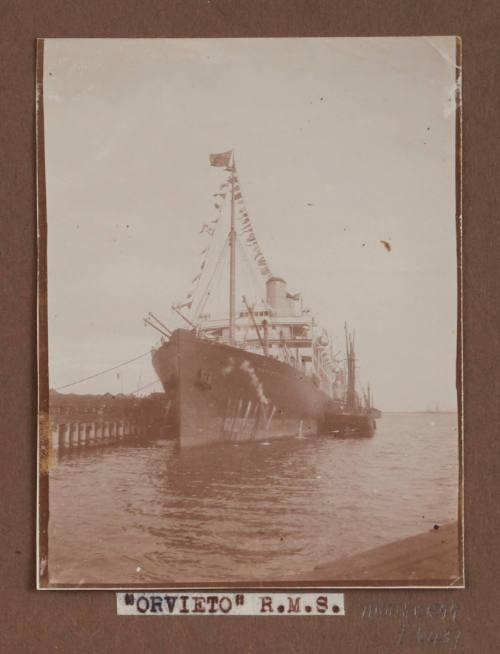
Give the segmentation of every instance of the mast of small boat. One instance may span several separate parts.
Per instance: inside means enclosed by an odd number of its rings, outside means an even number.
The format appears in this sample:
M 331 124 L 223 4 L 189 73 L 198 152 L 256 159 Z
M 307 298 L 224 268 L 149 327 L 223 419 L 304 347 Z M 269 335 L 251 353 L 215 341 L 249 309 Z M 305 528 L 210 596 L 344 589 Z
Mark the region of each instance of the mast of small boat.
M 349 332 L 348 331 L 346 322 L 343 328 L 345 328 L 346 348 L 347 370 L 347 387 L 346 408 L 350 413 L 356 409 L 355 373 L 355 363 L 354 340 L 354 335 Z
M 235 334 L 236 304 L 235 300 L 236 296 L 236 241 L 235 218 L 235 200 L 234 196 L 235 174 L 236 169 L 235 162 L 234 150 L 232 150 L 231 181 L 231 216 L 229 240 L 230 254 L 230 270 L 229 325 L 230 344 L 235 345 Z

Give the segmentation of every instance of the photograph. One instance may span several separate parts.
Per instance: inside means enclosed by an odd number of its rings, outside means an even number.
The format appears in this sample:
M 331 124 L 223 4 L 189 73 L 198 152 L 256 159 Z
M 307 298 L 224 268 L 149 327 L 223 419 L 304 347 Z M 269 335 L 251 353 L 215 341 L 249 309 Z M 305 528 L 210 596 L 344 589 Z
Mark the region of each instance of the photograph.
M 50 38 L 37 41 L 38 326 L 38 589 L 464 587 L 463 492 L 461 185 L 461 43 L 455 36 L 407 37 L 223 38 Z

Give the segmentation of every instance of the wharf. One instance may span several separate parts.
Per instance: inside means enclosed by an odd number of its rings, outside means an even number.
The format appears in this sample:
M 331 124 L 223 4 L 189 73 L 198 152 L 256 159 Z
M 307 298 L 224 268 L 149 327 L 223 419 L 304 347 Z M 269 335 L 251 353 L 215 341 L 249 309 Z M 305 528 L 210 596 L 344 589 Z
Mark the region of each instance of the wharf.
M 50 449 L 59 451 L 83 446 L 112 444 L 125 439 L 143 439 L 168 437 L 166 430 L 166 411 L 169 407 L 165 403 L 164 393 L 156 393 L 144 398 L 120 395 L 114 396 L 110 394 L 100 395 L 66 395 L 51 391 L 49 397 L 49 413 L 45 421 L 47 426 L 47 444 Z
M 459 542 L 457 521 L 432 529 L 424 533 L 396 542 L 381 546 L 365 552 L 316 566 L 312 572 L 307 574 L 307 580 L 320 580 L 326 582 L 346 582 L 350 585 L 393 585 L 416 585 L 427 586 L 432 585 L 463 586 L 463 579 L 459 567 Z

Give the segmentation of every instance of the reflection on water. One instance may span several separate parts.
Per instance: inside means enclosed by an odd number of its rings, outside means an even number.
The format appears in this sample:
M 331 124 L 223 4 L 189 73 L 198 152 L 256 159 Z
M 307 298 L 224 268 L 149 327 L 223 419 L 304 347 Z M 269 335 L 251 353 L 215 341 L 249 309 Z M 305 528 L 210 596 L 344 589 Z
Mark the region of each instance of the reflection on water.
M 68 585 L 187 582 L 274 581 L 305 578 L 316 565 L 427 530 L 433 525 L 456 520 L 458 467 L 457 416 L 452 414 L 386 414 L 378 423 L 378 431 L 372 439 L 358 440 L 300 439 L 183 449 L 168 441 L 158 441 L 138 446 L 125 444 L 63 457 L 50 470 L 49 581 Z

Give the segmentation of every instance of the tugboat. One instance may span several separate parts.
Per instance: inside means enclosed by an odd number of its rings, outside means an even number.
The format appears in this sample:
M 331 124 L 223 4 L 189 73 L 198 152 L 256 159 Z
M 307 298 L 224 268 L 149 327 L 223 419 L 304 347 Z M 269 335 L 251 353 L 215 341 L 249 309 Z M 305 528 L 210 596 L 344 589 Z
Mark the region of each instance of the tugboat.
M 225 212 L 229 216 L 229 232 L 208 284 L 202 293 L 198 293 L 205 271 L 209 246 L 203 250 L 200 270 L 185 301 L 171 306 L 187 323 L 187 328 L 171 330 L 151 312 L 144 321 L 163 335 L 161 346 L 152 349 L 152 363 L 165 391 L 165 414 L 171 435 L 184 447 L 217 442 L 236 442 L 291 437 L 344 436 L 349 435 L 372 436 L 376 428 L 375 413 L 369 404 L 363 407 L 355 387 L 354 337 L 346 331 L 346 360 L 338 360 L 326 331 L 318 326 L 309 309 L 304 308 L 301 295 L 289 293 L 284 278 L 272 274 L 258 243 L 239 185 L 234 151 L 210 155 L 210 165 L 224 169 L 224 178 L 218 192 L 214 194 L 215 219 L 203 226 L 201 232 L 211 239 Z M 236 249 L 254 263 L 265 280 L 265 297 L 253 303 L 243 297 L 239 304 L 236 299 Z M 229 315 L 214 318 L 204 310 L 215 277 L 229 249 Z

